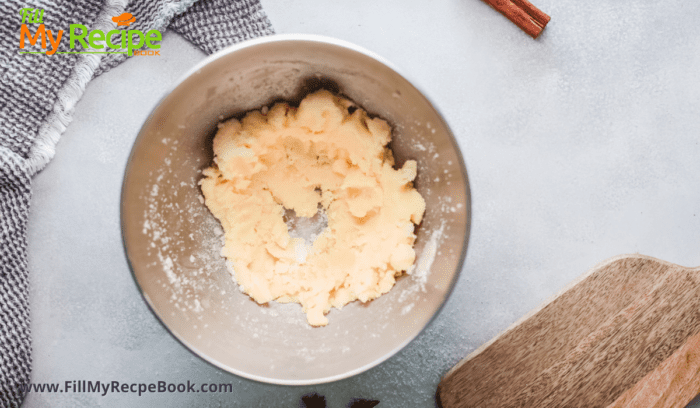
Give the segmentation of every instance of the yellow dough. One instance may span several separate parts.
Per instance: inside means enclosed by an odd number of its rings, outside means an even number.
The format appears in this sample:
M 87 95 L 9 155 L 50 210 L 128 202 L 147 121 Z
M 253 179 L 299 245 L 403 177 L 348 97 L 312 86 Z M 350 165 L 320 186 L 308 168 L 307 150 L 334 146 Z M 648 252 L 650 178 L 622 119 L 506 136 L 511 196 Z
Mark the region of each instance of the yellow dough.
M 322 90 L 305 97 L 297 110 L 286 104 L 277 104 L 268 110 L 250 112 L 240 121 L 232 119 L 221 124 L 213 142 L 214 165 L 203 172 L 204 177 L 200 182 L 206 205 L 223 226 L 226 240 L 221 254 L 233 265 L 233 274 L 242 291 L 261 304 L 272 301 L 301 303 L 310 325 L 321 326 L 328 324 L 325 314 L 333 307 L 340 308 L 353 300 L 368 301 L 390 291 L 397 277 L 414 263 L 414 226 L 420 223 L 425 210 L 425 201 L 413 187 L 417 167 L 415 161 L 406 161 L 401 169 L 393 169 L 394 159 L 387 145 L 391 139 L 391 129 L 385 120 L 370 117 L 347 100 Z M 312 217 L 320 211 L 325 212 L 329 224 L 310 246 L 301 238 L 292 238 L 284 219 L 285 209 L 293 210 L 297 217 Z

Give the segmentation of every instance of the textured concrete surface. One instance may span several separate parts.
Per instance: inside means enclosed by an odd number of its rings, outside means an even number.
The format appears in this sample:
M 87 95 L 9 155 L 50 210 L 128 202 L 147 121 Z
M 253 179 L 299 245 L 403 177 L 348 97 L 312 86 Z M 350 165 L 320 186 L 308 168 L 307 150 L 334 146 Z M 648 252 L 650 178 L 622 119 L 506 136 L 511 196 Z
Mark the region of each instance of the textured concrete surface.
M 443 112 L 459 140 L 469 170 L 473 200 L 473 226 L 466 264 L 454 293 L 436 321 L 402 352 L 375 368 L 347 380 L 318 386 L 286 387 L 256 383 L 222 372 L 192 355 L 162 328 L 138 294 L 122 253 L 118 209 L 122 173 L 132 143 L 141 124 L 163 92 L 205 55 L 175 34 L 166 33 L 160 57 L 135 57 L 92 82 L 75 110 L 74 119 L 58 145 L 55 159 L 35 179 L 29 234 L 35 382 L 91 381 L 232 383 L 233 393 L 195 394 L 101 395 L 92 393 L 30 394 L 25 407 L 131 406 L 136 407 L 164 406 L 297 407 L 302 396 L 315 392 L 325 397 L 329 407 L 345 407 L 353 397 L 380 400 L 380 407 L 431 407 L 437 382 L 451 366 L 601 260 L 623 253 L 642 253 L 686 266 L 700 266 L 700 52 L 700 28 L 695 17 L 700 13 L 700 3 L 677 1 L 670 2 L 539 0 L 535 3 L 553 19 L 536 42 L 479 0 L 355 2 L 264 0 L 263 4 L 277 31 L 323 34 L 355 42 L 391 60 L 422 87 Z

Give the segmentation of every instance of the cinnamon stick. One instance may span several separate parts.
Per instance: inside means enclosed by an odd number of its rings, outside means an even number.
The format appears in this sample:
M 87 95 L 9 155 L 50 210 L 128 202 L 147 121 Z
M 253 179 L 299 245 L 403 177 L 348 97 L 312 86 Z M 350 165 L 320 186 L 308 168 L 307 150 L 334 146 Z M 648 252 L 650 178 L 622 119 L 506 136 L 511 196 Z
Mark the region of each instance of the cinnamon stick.
M 550 17 L 526 0 L 483 0 L 494 8 L 514 23 L 533 38 L 537 38 L 550 20 Z

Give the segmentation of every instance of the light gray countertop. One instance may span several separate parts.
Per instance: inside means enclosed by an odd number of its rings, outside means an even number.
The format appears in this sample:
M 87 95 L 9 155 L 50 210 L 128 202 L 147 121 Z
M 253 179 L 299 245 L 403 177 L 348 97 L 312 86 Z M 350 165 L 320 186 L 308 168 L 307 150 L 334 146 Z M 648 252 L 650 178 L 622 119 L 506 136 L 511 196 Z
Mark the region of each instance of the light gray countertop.
M 315 392 L 325 396 L 329 407 L 344 407 L 354 397 L 380 400 L 380 407 L 433 407 L 436 383 L 455 363 L 599 262 L 618 254 L 641 253 L 686 266 L 700 266 L 700 24 L 700 2 L 679 1 L 649 2 L 610 0 L 537 0 L 536 4 L 553 19 L 536 42 L 480 0 L 349 2 L 263 0 L 264 7 L 278 33 L 315 33 L 348 40 L 386 57 L 423 88 L 441 110 L 457 137 L 468 167 L 473 203 L 472 231 L 466 263 L 452 297 L 430 327 L 396 356 L 367 372 L 342 381 L 316 386 L 290 387 L 257 383 L 223 372 L 194 356 L 167 333 L 144 303 L 127 268 L 121 244 L 118 206 L 122 177 L 129 151 L 142 122 L 167 89 L 205 55 L 174 33 L 165 33 L 160 57 L 134 57 L 90 83 L 49 165 L 34 178 L 29 228 L 30 292 L 35 382 L 100 381 L 233 383 L 234 393 L 196 394 L 99 395 L 90 393 L 30 394 L 24 407 L 160 406 L 297 407 L 301 396 Z

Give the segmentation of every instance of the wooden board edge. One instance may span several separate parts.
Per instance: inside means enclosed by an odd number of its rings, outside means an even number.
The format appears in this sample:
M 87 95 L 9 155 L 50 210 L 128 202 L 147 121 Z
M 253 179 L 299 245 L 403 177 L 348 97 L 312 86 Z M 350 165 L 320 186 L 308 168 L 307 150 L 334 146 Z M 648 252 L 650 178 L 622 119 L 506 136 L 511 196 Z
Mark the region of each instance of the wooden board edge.
M 685 406 L 693 400 L 700 392 L 700 331 L 687 339 L 685 343 L 655 369 L 649 373 L 634 385 L 624 392 L 606 408 L 641 408 L 645 407 L 668 408 L 680 407 L 679 403 Z M 670 371 L 674 375 L 669 375 Z
M 448 378 L 464 364 L 480 354 L 499 339 L 513 330 L 567 292 L 593 274 L 601 269 L 621 260 L 633 259 L 653 261 L 672 267 L 678 267 L 679 265 L 649 256 L 638 254 L 624 254 L 609 258 L 597 264 L 583 274 L 576 278 L 555 294 L 553 295 L 538 306 L 520 318 L 503 331 L 479 347 L 463 359 L 448 371 L 442 378 L 438 386 L 438 394 L 440 390 L 440 384 Z M 700 270 L 700 267 L 694 269 Z

